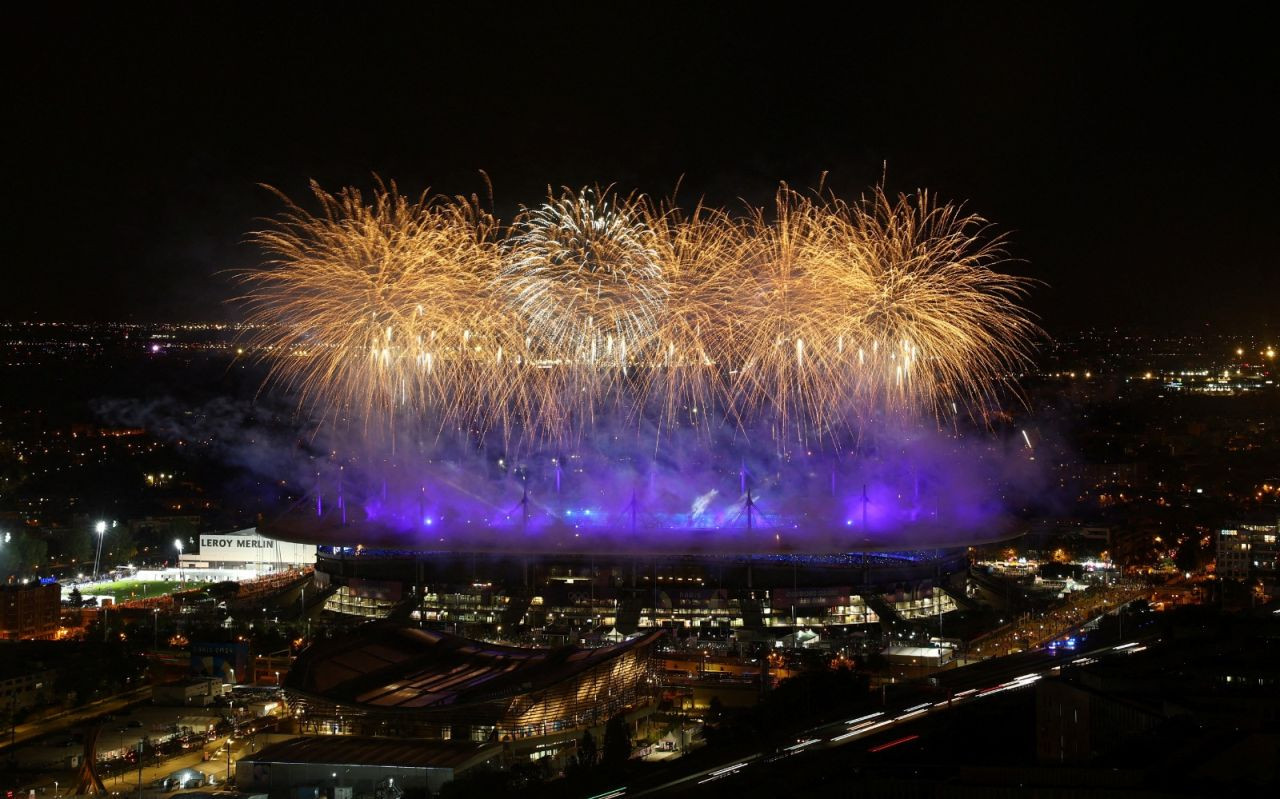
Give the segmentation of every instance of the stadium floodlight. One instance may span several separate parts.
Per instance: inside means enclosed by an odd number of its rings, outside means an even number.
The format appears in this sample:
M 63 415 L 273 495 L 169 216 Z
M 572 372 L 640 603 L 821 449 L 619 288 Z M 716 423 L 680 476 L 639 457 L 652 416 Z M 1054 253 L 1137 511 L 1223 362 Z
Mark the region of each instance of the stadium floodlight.
M 94 530 L 98 537 L 95 555 L 93 574 L 93 580 L 97 580 L 103 543 L 107 526 L 106 521 L 100 520 L 95 523 Z

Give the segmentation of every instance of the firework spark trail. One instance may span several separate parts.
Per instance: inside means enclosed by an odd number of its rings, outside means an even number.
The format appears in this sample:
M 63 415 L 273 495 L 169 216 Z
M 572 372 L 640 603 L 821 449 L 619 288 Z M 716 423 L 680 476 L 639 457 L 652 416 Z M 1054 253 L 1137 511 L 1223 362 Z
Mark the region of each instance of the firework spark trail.
M 510 302 L 551 351 L 579 364 L 626 367 L 629 352 L 650 338 L 665 301 L 662 264 L 658 260 L 655 233 L 646 223 L 632 198 L 618 199 L 596 189 L 575 194 L 566 189 L 563 195 L 518 216 L 505 243 L 507 253 L 496 288 L 509 296 Z
M 312 185 L 322 213 L 313 216 L 291 203 L 277 225 L 252 236 L 270 255 L 269 268 L 246 276 L 251 288 L 246 297 L 252 320 L 261 325 L 253 343 L 269 356 L 273 379 L 298 390 L 304 402 L 332 417 L 347 416 L 367 420 L 391 420 L 399 407 L 435 411 L 445 420 L 465 419 L 472 409 L 459 404 L 458 388 L 472 386 L 490 370 L 478 368 L 476 349 L 493 343 L 501 326 L 501 305 L 486 301 L 486 288 L 498 259 L 492 220 L 473 202 L 422 197 L 414 201 L 397 194 L 394 186 L 378 189 L 369 205 L 354 188 L 332 195 Z
M 655 332 L 638 359 L 643 370 L 638 408 L 653 417 L 661 428 L 700 427 L 727 413 L 732 424 L 735 409 L 729 390 L 732 347 L 742 322 L 735 302 L 742 274 L 737 261 L 745 235 L 742 225 L 722 210 L 698 205 L 687 215 L 672 203 L 661 205 L 647 204 L 648 224 L 657 234 L 668 303 L 663 307 Z
M 766 421 L 780 447 L 814 438 L 834 440 L 885 414 L 940 416 L 954 404 L 978 415 L 990 407 L 1007 375 L 1023 365 L 1038 331 L 1019 306 L 1027 281 L 993 270 L 1003 259 L 1002 242 L 982 219 L 922 193 L 890 197 L 879 187 L 854 203 L 780 187 L 773 209 L 751 208 L 743 216 L 700 205 L 686 213 L 674 205 L 600 189 L 566 190 L 519 214 L 506 230 L 472 198 L 404 197 L 381 185 L 368 201 L 354 188 L 332 195 L 312 185 L 321 213 L 310 214 L 291 202 L 275 225 L 252 236 L 271 256 L 265 268 L 245 275 L 254 350 L 271 363 L 271 376 L 330 419 L 361 420 L 371 431 L 402 418 L 438 427 L 499 432 L 510 441 L 555 441 L 580 436 L 601 419 L 657 422 L 659 429 Z
M 524 210 L 515 220 L 503 244 L 504 260 L 491 290 L 521 319 L 521 328 L 535 344 L 545 366 L 536 391 L 541 404 L 555 402 L 556 418 L 567 415 L 588 425 L 600 411 L 621 403 L 620 390 L 637 352 L 651 340 L 667 298 L 654 230 L 646 224 L 643 203 L 633 196 L 619 197 L 607 189 L 587 189 L 576 193 L 565 188 L 560 196 L 551 196 L 539 207 Z M 543 413 L 536 412 L 524 421 L 544 430 Z M 578 426 L 571 422 L 556 427 L 567 429 Z
M 937 205 L 926 192 L 892 199 L 879 189 L 855 204 L 805 196 L 782 187 L 772 219 L 759 209 L 751 214 L 752 231 L 739 262 L 750 265 L 740 284 L 746 288 L 740 303 L 751 326 L 734 391 L 737 402 L 755 412 L 770 406 L 779 427 L 835 434 L 838 427 L 855 427 L 873 414 L 940 414 L 946 403 L 957 402 L 979 413 L 994 399 L 1001 377 L 1025 364 L 1029 343 L 1038 333 L 1017 305 L 1026 281 L 991 269 L 1002 259 L 1001 239 L 985 240 L 986 222 L 951 205 Z

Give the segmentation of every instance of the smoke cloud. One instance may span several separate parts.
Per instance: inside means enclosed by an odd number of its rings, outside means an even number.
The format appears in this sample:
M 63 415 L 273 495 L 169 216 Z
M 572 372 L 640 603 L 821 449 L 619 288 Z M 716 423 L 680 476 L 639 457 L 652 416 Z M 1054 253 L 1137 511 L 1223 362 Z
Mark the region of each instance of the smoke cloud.
M 770 429 L 658 430 L 621 424 L 598 424 L 593 435 L 574 444 L 511 452 L 497 436 L 403 424 L 395 435 L 375 434 L 358 425 L 319 425 L 293 413 L 287 404 L 219 398 L 193 405 L 169 397 L 149 400 L 101 400 L 98 415 L 115 423 L 143 427 L 161 439 L 195 450 L 246 477 L 287 487 L 299 500 L 272 520 L 276 535 L 338 546 L 514 550 L 576 548 L 597 551 L 692 551 L 813 552 L 928 549 L 1004 537 L 1016 522 L 1016 510 L 1037 502 L 1048 486 L 1046 463 L 1035 455 L 1043 442 L 1019 429 L 939 429 L 934 420 L 884 423 L 837 447 L 828 442 L 779 446 Z

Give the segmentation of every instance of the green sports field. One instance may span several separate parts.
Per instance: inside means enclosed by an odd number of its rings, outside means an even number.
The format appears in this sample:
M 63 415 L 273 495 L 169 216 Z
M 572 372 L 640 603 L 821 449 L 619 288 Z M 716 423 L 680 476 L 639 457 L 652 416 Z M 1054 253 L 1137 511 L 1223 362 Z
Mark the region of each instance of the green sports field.
M 208 582 L 196 582 L 125 580 L 115 582 L 80 586 L 81 593 L 86 596 L 95 595 L 110 595 L 117 602 L 160 596 L 178 591 L 204 587 Z

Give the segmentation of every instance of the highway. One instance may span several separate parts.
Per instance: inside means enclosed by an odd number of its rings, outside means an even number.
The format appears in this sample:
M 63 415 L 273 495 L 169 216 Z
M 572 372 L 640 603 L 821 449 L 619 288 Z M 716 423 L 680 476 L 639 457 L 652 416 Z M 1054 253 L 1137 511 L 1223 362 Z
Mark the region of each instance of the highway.
M 18 745 L 66 730 L 101 715 L 118 711 L 135 704 L 149 700 L 151 696 L 151 685 L 147 684 L 131 691 L 78 708 L 66 711 L 55 716 L 33 722 L 18 724 L 10 736 L 6 736 L 0 743 L 0 752 L 12 745 Z
M 1034 686 L 1037 681 L 1066 667 L 1082 665 L 1104 658 L 1121 657 L 1144 650 L 1148 636 L 1135 637 L 1123 643 L 1096 646 L 1078 651 L 1033 651 L 991 660 L 936 675 L 936 686 L 926 690 L 934 695 L 930 701 L 913 701 L 900 707 L 867 713 L 847 720 L 816 726 L 797 735 L 795 742 L 771 752 L 760 751 L 739 756 L 655 786 L 618 787 L 611 797 L 656 795 L 677 788 L 708 783 L 750 773 L 751 769 L 786 758 L 803 756 L 807 753 L 848 746 L 875 736 L 897 731 L 902 734 L 868 750 L 881 751 L 917 738 L 902 727 L 932 716 L 1009 691 L 1020 691 Z

